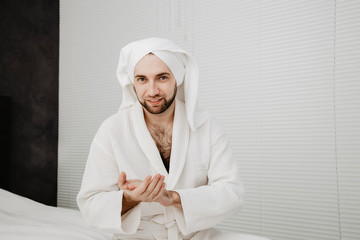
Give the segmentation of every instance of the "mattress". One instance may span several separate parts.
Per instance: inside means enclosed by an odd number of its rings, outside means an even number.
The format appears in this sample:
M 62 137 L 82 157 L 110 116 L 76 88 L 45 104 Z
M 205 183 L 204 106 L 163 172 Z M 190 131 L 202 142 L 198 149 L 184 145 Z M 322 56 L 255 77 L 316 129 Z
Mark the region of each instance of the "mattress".
M 0 189 L 0 239 L 9 240 L 43 240 L 62 239 L 60 240 L 85 239 L 89 240 L 93 239 L 100 240 L 107 240 L 111 239 L 111 235 L 89 227 L 84 220 L 78 210 L 69 209 L 57 207 L 48 206 L 18 195 L 12 193 L 2 189 Z

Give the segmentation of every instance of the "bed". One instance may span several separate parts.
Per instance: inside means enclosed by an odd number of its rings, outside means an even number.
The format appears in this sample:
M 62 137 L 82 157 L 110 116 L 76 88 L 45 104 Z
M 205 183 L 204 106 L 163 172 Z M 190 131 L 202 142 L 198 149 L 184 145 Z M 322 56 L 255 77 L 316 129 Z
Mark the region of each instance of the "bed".
M 85 239 L 89 240 L 93 239 L 100 240 L 107 240 L 112 239 L 110 235 L 88 227 L 81 215 L 79 211 L 76 210 L 49 206 L 42 204 L 2 189 L 0 189 L 0 239 L 9 240 L 21 240 L 25 239 L 30 240 L 61 240 L 75 240 Z

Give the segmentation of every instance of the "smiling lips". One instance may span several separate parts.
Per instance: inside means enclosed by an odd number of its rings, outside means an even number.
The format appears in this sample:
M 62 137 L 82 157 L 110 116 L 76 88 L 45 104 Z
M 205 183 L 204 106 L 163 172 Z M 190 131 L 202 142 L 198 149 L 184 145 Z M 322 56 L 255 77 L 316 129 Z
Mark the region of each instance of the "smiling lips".
M 159 104 L 159 102 L 160 104 L 163 98 L 159 98 L 161 99 L 156 99 L 152 100 L 148 99 L 146 100 L 150 105 L 154 106 Z

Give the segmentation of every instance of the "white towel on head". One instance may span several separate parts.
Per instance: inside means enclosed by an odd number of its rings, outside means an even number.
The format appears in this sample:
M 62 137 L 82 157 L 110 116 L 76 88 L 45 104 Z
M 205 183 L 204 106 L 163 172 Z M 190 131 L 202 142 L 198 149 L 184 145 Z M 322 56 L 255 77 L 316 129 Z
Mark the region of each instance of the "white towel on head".
M 185 51 L 169 40 L 161 38 L 148 38 L 138 41 L 132 42 L 121 49 L 119 62 L 117 70 L 117 76 L 123 90 L 123 96 L 120 108 L 121 109 L 128 107 L 134 104 L 137 100 L 136 94 L 133 86 L 135 65 L 147 54 L 152 53 L 159 57 L 171 70 L 176 80 L 178 88 L 177 94 L 177 98 L 185 102 L 186 112 L 190 128 L 194 131 L 210 116 L 206 111 L 198 109 L 197 104 L 197 97 L 199 77 L 199 73 L 197 64 L 193 57 Z

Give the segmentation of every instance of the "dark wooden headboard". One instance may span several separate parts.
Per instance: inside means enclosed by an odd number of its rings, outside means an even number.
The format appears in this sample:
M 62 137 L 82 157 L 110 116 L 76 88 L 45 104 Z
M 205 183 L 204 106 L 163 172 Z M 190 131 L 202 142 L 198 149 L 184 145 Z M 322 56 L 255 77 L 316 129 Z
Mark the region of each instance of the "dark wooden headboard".
M 7 189 L 9 185 L 8 178 L 9 180 L 8 171 L 9 173 L 10 154 L 10 150 L 11 128 L 11 101 L 10 97 L 4 96 L 0 96 L 0 188 Z

